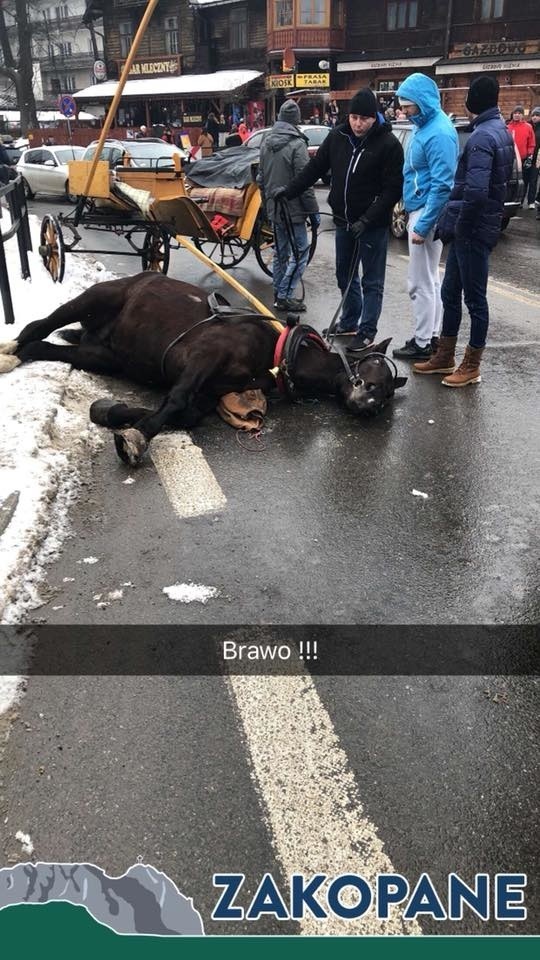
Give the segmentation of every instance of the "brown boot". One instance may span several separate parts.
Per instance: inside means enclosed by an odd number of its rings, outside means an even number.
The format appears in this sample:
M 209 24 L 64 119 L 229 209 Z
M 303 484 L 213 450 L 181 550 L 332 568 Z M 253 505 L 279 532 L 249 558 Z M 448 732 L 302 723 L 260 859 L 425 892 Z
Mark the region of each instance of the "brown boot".
M 413 364 L 413 369 L 415 373 L 421 374 L 452 373 L 455 368 L 455 349 L 457 337 L 440 336 L 436 351 L 432 355 L 427 361 Z
M 461 387 L 481 381 L 480 370 L 480 363 L 483 352 L 483 348 L 473 348 L 467 345 L 464 358 L 459 366 L 453 374 L 444 378 L 442 382 L 444 386 L 453 387 Z

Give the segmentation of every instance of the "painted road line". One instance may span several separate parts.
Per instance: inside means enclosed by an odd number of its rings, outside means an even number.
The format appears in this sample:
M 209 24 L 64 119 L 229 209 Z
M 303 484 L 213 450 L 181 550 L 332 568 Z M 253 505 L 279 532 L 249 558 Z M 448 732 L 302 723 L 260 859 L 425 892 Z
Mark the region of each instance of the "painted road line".
M 230 675 L 228 679 L 242 722 L 253 767 L 253 776 L 267 814 L 275 850 L 287 881 L 292 873 L 302 873 L 306 876 L 321 872 L 331 877 L 344 873 L 360 874 L 373 885 L 377 874 L 395 871 L 374 826 L 364 813 L 357 784 L 329 717 L 308 674 L 298 676 L 276 677 Z M 306 918 L 300 922 L 301 935 L 375 935 L 422 934 L 418 922 L 404 922 L 398 910 L 386 922 L 370 916 L 348 921 L 330 916 L 325 920 Z
M 532 306 L 540 308 L 540 299 L 535 297 L 535 294 L 525 288 L 524 292 L 531 295 L 527 297 L 516 292 L 516 288 L 511 284 L 489 278 L 488 283 L 488 291 L 494 291 L 507 298 Z M 396 254 L 398 258 L 409 262 L 409 256 L 402 254 Z M 439 267 L 439 272 L 444 276 L 444 265 Z
M 187 433 L 177 432 L 173 434 L 161 435 L 152 440 L 151 457 L 175 513 L 182 518 L 192 517 L 222 510 L 228 502 L 204 457 L 200 448 L 194 444 Z

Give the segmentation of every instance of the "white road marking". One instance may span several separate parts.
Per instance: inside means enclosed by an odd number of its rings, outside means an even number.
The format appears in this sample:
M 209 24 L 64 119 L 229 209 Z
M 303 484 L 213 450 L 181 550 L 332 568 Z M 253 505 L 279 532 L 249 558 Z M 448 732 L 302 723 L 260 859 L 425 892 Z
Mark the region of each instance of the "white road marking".
M 521 294 L 525 293 L 529 296 L 524 296 L 517 292 L 515 286 L 500 280 L 495 280 L 490 277 L 488 283 L 488 291 L 494 291 L 504 297 L 535 307 L 540 307 L 540 299 L 536 296 L 535 292 L 523 287 Z M 397 254 L 396 257 L 402 260 L 409 261 L 409 256 L 405 254 Z M 444 265 L 439 265 L 439 272 L 443 275 L 445 271 Z
M 219 511 L 225 507 L 227 501 L 215 477 L 207 463 L 200 448 L 195 445 L 186 433 L 179 432 L 156 437 L 152 442 L 151 457 L 175 512 L 181 519 Z
M 329 717 L 308 674 L 296 676 L 276 677 L 230 675 L 229 680 L 244 729 L 253 767 L 253 774 L 266 810 L 278 859 L 287 878 L 293 873 L 303 873 L 306 877 L 321 871 L 331 877 L 344 873 L 361 874 L 372 885 L 378 873 L 395 871 L 374 826 L 364 813 L 357 784 Z M 379 921 L 371 913 L 362 919 L 347 921 L 330 916 L 325 921 L 307 917 L 299 923 L 302 935 L 375 935 L 422 934 L 418 922 L 404 922 L 397 909 L 388 921 Z

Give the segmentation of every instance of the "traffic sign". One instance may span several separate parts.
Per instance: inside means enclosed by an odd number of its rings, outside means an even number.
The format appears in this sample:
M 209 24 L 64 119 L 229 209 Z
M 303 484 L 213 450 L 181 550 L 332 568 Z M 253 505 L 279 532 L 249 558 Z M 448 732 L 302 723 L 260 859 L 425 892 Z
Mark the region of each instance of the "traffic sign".
M 76 115 L 77 109 L 76 103 L 73 97 L 67 94 L 60 95 L 58 102 L 58 109 L 67 119 L 72 118 Z
M 95 79 L 100 82 L 105 80 L 107 76 L 106 63 L 102 60 L 96 60 L 93 67 L 93 71 Z

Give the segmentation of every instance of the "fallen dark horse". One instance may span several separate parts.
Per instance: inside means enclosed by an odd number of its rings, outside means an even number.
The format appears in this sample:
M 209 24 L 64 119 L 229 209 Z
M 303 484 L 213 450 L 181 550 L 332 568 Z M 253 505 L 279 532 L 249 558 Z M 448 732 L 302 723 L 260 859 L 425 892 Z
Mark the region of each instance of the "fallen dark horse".
M 140 461 L 151 439 L 165 427 L 192 428 L 215 407 L 222 395 L 257 388 L 267 393 L 275 388 L 274 355 L 279 334 L 270 322 L 260 315 L 245 315 L 235 319 L 214 318 L 203 291 L 198 287 L 149 272 L 96 285 L 43 319 L 30 323 L 13 342 L 0 346 L 0 372 L 10 370 L 20 363 L 42 360 L 66 362 L 79 369 L 129 378 L 137 382 L 167 387 L 169 392 L 156 411 L 103 399 L 92 405 L 91 416 L 94 421 L 113 430 L 118 455 L 132 466 Z M 406 378 L 395 378 L 382 357 L 390 340 L 371 348 L 361 360 L 351 364 L 356 373 L 360 365 L 362 381 L 352 384 L 338 356 L 324 348 L 324 344 L 308 338 L 301 341 L 288 371 L 296 393 L 305 396 L 335 395 L 354 414 L 377 413 Z M 54 330 L 79 321 L 83 329 L 78 342 L 71 345 L 58 345 L 44 341 Z

